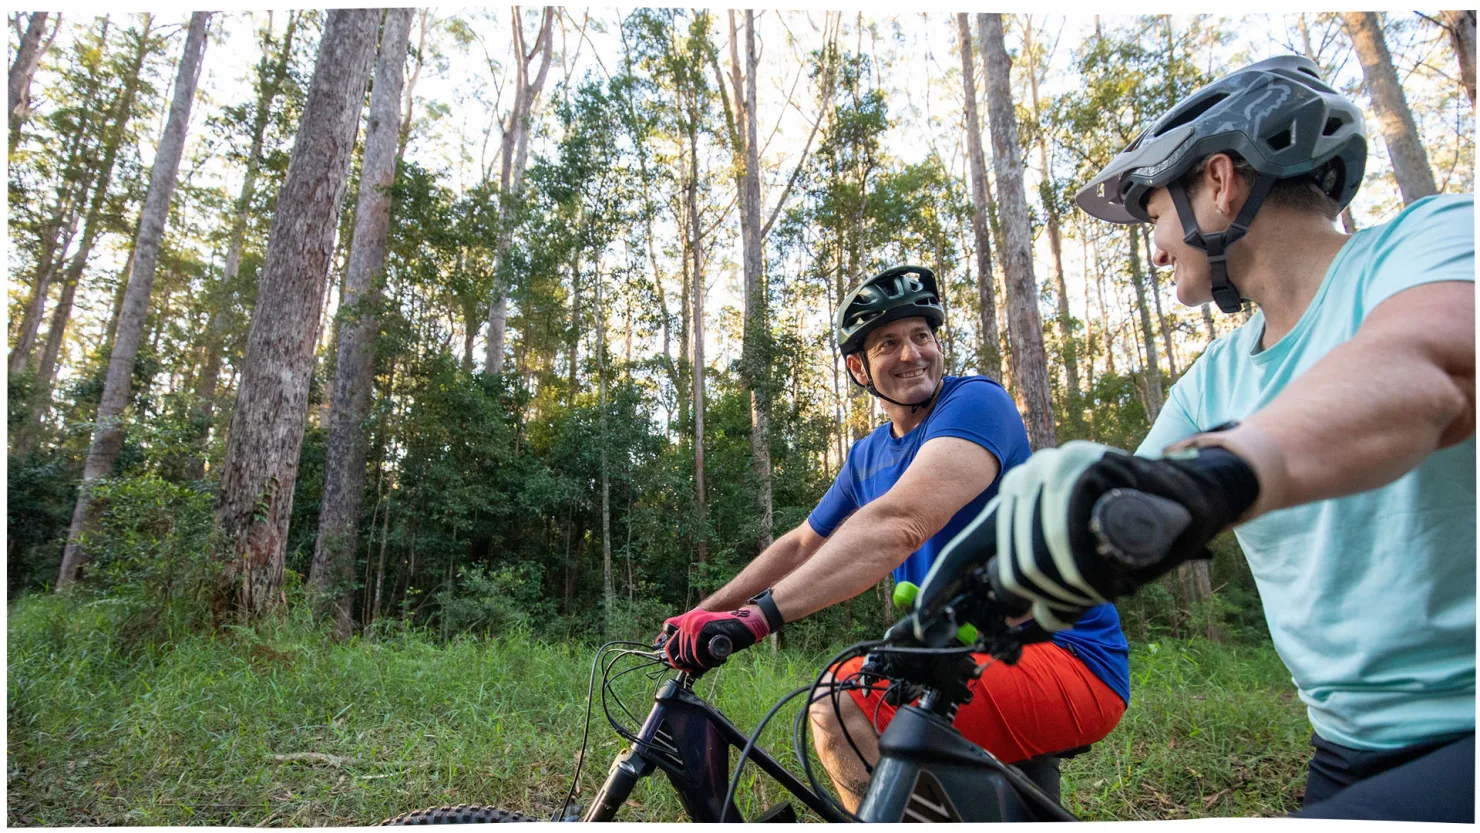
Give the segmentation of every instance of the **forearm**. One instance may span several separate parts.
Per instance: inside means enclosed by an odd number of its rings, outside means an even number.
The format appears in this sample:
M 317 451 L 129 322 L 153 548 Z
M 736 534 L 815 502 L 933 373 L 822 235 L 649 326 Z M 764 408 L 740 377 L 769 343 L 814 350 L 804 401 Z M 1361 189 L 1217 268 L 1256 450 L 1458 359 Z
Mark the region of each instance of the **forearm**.
M 1261 496 L 1247 519 L 1280 508 L 1357 493 L 1390 483 L 1418 465 L 1429 453 L 1470 436 L 1474 430 L 1473 370 L 1453 372 L 1415 346 L 1382 339 L 1349 342 L 1334 350 L 1287 387 L 1275 400 L 1226 433 L 1224 443 L 1250 460 L 1260 478 Z
M 813 557 L 774 586 L 773 598 L 784 619 L 789 622 L 803 618 L 819 610 L 858 595 L 876 584 L 892 570 L 907 559 L 932 534 L 906 517 L 890 515 L 875 503 L 861 510 L 832 535 Z
M 739 608 L 750 598 L 763 590 L 774 586 L 806 560 L 806 553 L 794 532 L 790 532 L 777 539 L 722 588 L 700 603 L 699 608 L 709 611 L 723 611 Z

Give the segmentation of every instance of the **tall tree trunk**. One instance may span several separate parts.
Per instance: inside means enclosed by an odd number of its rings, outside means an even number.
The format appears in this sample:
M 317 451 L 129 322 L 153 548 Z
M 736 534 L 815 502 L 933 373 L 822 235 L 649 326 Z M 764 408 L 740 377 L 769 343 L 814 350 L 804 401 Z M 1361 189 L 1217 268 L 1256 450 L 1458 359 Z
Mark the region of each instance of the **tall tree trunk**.
M 742 379 L 750 394 L 752 472 L 756 479 L 756 505 L 759 516 L 756 545 L 758 552 L 764 551 L 773 541 L 772 469 L 769 445 L 770 408 L 770 331 L 766 282 L 763 272 L 759 147 L 757 121 L 757 59 L 754 10 L 745 10 L 745 70 L 743 84 L 738 63 L 738 42 L 734 12 L 730 12 L 730 44 L 733 82 L 738 124 L 735 133 L 738 140 L 740 209 L 743 252 L 745 311 L 741 363 Z
M 1082 431 L 1083 417 L 1080 401 L 1081 394 L 1078 361 L 1078 344 L 1073 332 L 1073 319 L 1069 302 L 1062 252 L 1061 224 L 1052 184 L 1052 174 L 1048 152 L 1047 131 L 1040 129 L 1037 133 L 1043 180 L 1041 196 L 1047 218 L 1046 226 L 1052 255 L 1054 260 L 1060 344 L 1060 359 L 1065 369 L 1066 389 L 1065 400 L 1069 409 L 1069 422 L 1076 432 Z M 1030 62 L 1028 69 L 1030 97 L 1034 119 L 1041 125 L 1043 121 L 1038 88 L 1039 80 L 1036 66 Z M 1024 27 L 1029 38 L 1024 50 L 1032 50 L 1032 24 L 1029 20 Z
M 215 603 L 218 617 L 231 609 L 243 618 L 258 616 L 274 605 L 280 592 L 286 540 L 306 416 L 317 329 L 366 86 L 374 56 L 380 11 L 333 9 L 327 15 L 316 64 L 269 237 L 234 410 L 231 421 L 215 517 L 214 553 L 225 565 L 224 579 Z
M 527 152 L 529 119 L 542 89 L 552 58 L 554 7 L 544 7 L 541 27 L 535 43 L 529 51 L 525 52 L 522 22 L 517 5 L 512 18 L 517 74 L 514 104 L 502 129 L 500 188 L 500 230 L 494 254 L 495 285 L 488 319 L 489 331 L 485 361 L 486 373 L 502 373 L 503 357 L 506 334 L 508 288 L 504 274 L 508 250 L 512 240 L 512 229 L 506 217 L 508 201 L 521 191 Z M 537 53 L 541 56 L 541 62 L 532 82 L 529 77 L 532 64 Z
M 337 349 L 319 526 L 309 580 L 319 599 L 319 616 L 332 611 L 335 638 L 346 639 L 352 632 L 353 575 L 365 478 L 366 439 L 364 425 L 370 409 L 374 378 L 374 341 L 378 328 L 378 309 L 384 272 L 392 193 L 399 148 L 400 100 L 413 8 L 387 9 L 373 84 L 361 169 L 353 240 L 350 252 Z
M 1144 388 L 1145 403 L 1149 422 L 1154 422 L 1163 404 L 1162 380 L 1156 348 L 1154 330 L 1146 297 L 1145 276 L 1142 271 L 1140 256 L 1139 234 L 1135 225 L 1127 228 L 1130 253 L 1130 265 L 1131 279 L 1136 298 L 1142 339 L 1146 357 Z
M 1343 12 L 1342 17 L 1362 67 L 1365 82 L 1405 205 L 1424 197 L 1438 193 L 1425 151 L 1384 40 L 1379 15 L 1372 12 Z
M 707 508 L 704 459 L 705 443 L 704 415 L 705 407 L 704 285 L 701 229 L 697 201 L 698 181 L 697 138 L 699 113 L 696 102 L 690 99 L 688 112 L 689 178 L 686 194 L 693 284 L 691 291 L 693 304 L 692 321 L 692 403 L 694 422 L 695 494 L 700 531 L 696 549 L 698 562 L 705 565 L 708 557 Z
M 996 317 L 996 304 L 987 209 L 986 173 L 981 138 L 972 44 L 967 13 L 959 13 L 957 17 L 958 43 L 962 66 L 968 160 L 971 184 L 972 213 L 971 218 L 978 278 L 978 296 L 980 315 L 978 366 L 980 372 L 998 381 L 1002 379 L 1001 349 Z
M 69 530 L 56 589 L 61 592 L 75 582 L 87 557 L 81 547 L 83 537 L 94 529 L 99 515 L 90 498 L 95 481 L 111 472 L 122 447 L 121 415 L 130 397 L 132 372 L 142 336 L 163 233 L 205 48 L 209 12 L 194 12 L 177 74 L 169 117 L 154 160 L 149 190 L 141 216 L 133 264 L 118 333 L 114 343 L 77 502 Z
M 40 61 L 60 27 L 60 14 L 53 27 L 51 37 L 45 46 L 41 43 L 49 13 L 41 11 L 31 13 L 26 30 L 22 37 L 16 57 L 9 69 L 8 86 L 8 109 L 10 126 L 8 151 L 13 154 L 18 145 L 22 127 L 29 114 L 30 106 L 30 86 Z M 1470 86 L 1473 92 L 1473 79 Z
M 213 417 L 225 342 L 231 319 L 230 309 L 243 251 L 250 210 L 261 165 L 266 132 L 274 102 L 288 76 L 293 41 L 299 17 L 298 13 L 290 11 L 281 47 L 274 62 L 269 55 L 270 24 L 263 38 L 263 55 L 257 66 L 258 95 L 253 116 L 251 140 L 242 186 L 236 202 L 222 275 L 216 287 L 213 309 L 205 338 L 206 357 L 195 387 L 198 404 L 195 417 L 198 433 L 198 451 L 191 461 L 188 477 L 198 480 L 204 477 L 205 445 Z
M 1474 109 L 1476 105 L 1476 18 L 1477 14 L 1475 10 L 1448 10 L 1440 12 L 1457 58 L 1460 68 L 1461 82 Z
M 607 622 L 611 622 L 616 599 L 613 572 L 610 520 L 609 421 L 607 410 L 607 383 L 605 323 L 606 315 L 601 267 L 598 259 L 595 272 L 596 294 L 595 314 L 596 332 L 596 352 L 599 383 L 601 445 L 600 461 L 601 473 L 601 493 L 604 615 Z
M 1008 308 L 1012 372 L 1027 410 L 1025 421 L 1031 447 L 1036 450 L 1056 445 L 1048 374 L 1033 266 L 1027 205 L 1022 180 L 1022 162 L 1010 82 L 1010 60 L 1005 47 L 1000 14 L 987 14 L 983 29 L 987 83 L 987 105 L 994 156 L 993 160 L 1002 208 L 1001 225 L 1004 233 L 1001 248 Z

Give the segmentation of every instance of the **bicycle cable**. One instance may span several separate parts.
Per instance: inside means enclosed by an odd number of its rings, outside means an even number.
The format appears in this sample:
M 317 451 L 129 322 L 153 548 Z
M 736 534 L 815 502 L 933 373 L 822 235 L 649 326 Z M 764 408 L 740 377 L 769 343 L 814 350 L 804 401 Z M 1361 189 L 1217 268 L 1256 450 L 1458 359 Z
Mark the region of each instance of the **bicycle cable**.
M 619 640 L 615 640 L 600 645 L 593 660 L 588 686 L 588 696 L 580 752 L 571 786 L 564 801 L 555 809 L 550 820 L 554 822 L 562 822 L 562 815 L 573 799 L 579 782 L 579 776 L 583 765 L 589 737 L 590 720 L 594 698 L 596 673 L 602 655 L 611 645 L 643 645 L 641 643 Z

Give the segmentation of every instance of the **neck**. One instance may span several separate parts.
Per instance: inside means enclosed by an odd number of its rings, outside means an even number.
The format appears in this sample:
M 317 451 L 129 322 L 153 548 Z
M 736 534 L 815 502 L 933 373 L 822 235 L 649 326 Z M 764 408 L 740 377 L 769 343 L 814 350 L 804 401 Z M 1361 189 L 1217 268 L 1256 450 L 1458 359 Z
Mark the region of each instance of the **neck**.
M 938 398 L 931 401 L 929 406 L 912 411 L 912 407 L 896 405 L 880 399 L 880 403 L 891 422 L 891 434 L 896 438 L 900 438 L 906 435 L 926 419 L 938 402 Z
M 1318 215 L 1280 210 L 1265 210 L 1257 216 L 1245 239 L 1230 249 L 1230 262 L 1232 278 L 1243 296 L 1255 302 L 1264 314 L 1265 326 L 1260 345 L 1266 348 L 1276 343 L 1293 329 L 1316 295 L 1327 271 L 1340 250 L 1350 238 Z

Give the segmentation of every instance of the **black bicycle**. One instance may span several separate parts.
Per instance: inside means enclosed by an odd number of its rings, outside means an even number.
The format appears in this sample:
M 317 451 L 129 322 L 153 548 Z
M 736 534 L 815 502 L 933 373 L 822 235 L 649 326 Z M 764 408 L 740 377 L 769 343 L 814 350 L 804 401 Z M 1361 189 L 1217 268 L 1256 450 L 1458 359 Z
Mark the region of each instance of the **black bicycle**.
M 827 822 L 1008 822 L 1077 820 L 1059 804 L 1059 760 L 1084 750 L 1068 750 L 1009 766 L 965 738 L 951 725 L 958 708 L 971 700 L 969 683 L 983 672 L 971 654 L 984 652 L 996 661 L 1017 662 L 1024 645 L 1050 636 L 1034 623 L 1012 627 L 1006 621 L 1029 611 L 1029 603 L 1001 587 L 995 576 L 995 520 L 988 516 L 954 541 L 939 558 L 917 594 L 913 609 L 880 639 L 854 644 L 832 658 L 809 686 L 799 687 L 774 705 L 749 737 L 694 691 L 695 678 L 681 671 L 673 674 L 662 654 L 641 643 L 613 642 L 601 646 L 593 662 L 581 759 L 583 763 L 597 676 L 601 672 L 601 705 L 611 727 L 630 744 L 614 759 L 605 782 L 582 815 L 572 802 L 582 763 L 578 764 L 569 795 L 550 821 L 613 821 L 639 781 L 661 770 L 668 778 L 689 818 L 697 822 L 745 821 L 733 800 L 743 767 L 751 761 L 808 809 Z M 800 708 L 793 722 L 793 740 L 805 784 L 756 743 L 763 729 L 787 702 L 806 693 L 808 705 L 831 697 L 835 710 L 842 691 L 873 687 L 900 708 L 879 739 L 879 762 L 870 768 L 870 784 L 856 814 L 843 807 L 819 781 L 806 752 L 807 707 Z M 1096 502 L 1093 526 L 1102 556 L 1142 569 L 1161 559 L 1190 520 L 1176 503 L 1129 490 L 1114 490 Z M 519 813 L 476 805 L 456 805 L 406 813 L 384 823 L 398 825 L 541 821 Z M 638 721 L 611 686 L 617 679 L 641 671 L 660 680 L 650 712 L 635 730 L 623 721 Z M 856 656 L 867 657 L 857 678 L 824 684 L 828 671 Z M 796 808 L 784 800 L 749 821 L 797 821 Z M 719 635 L 708 646 L 717 658 L 730 653 L 728 639 Z M 733 774 L 729 765 L 731 747 L 742 750 Z

